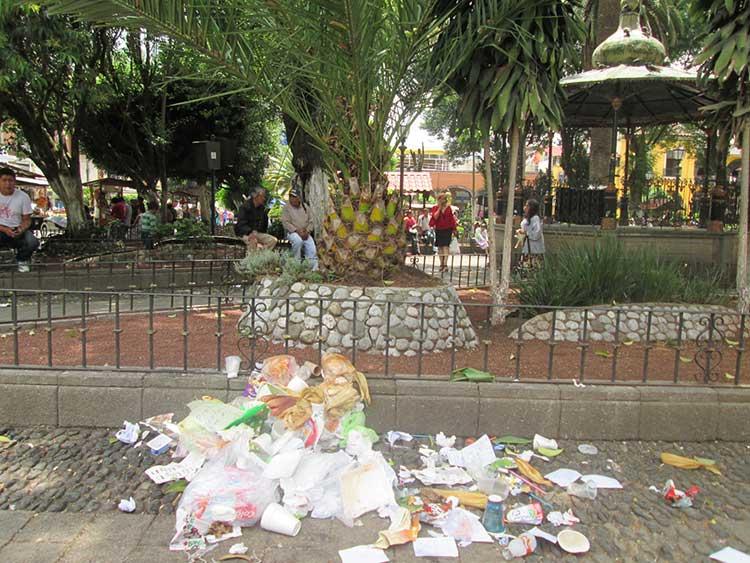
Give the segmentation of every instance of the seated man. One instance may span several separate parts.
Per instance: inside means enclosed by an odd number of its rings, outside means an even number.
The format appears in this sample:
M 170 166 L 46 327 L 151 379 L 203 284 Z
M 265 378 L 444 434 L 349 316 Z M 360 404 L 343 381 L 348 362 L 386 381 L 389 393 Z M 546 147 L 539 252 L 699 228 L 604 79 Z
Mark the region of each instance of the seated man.
M 301 259 L 303 248 L 305 259 L 309 261 L 313 270 L 318 270 L 318 264 L 315 241 L 311 235 L 312 225 L 310 214 L 307 206 L 302 203 L 299 192 L 296 188 L 292 188 L 289 195 L 289 204 L 284 207 L 281 216 L 281 220 L 291 246 L 292 253 L 295 258 Z
M 268 225 L 268 213 L 265 207 L 266 199 L 266 190 L 261 187 L 257 187 L 252 191 L 251 195 L 238 210 L 236 223 L 234 229 L 237 236 L 242 238 L 247 246 L 248 251 L 252 251 L 260 249 L 272 250 L 277 245 L 277 239 L 267 233 Z
M 39 242 L 30 232 L 32 207 L 30 197 L 22 191 L 16 189 L 16 179 L 15 172 L 9 168 L 0 168 L 0 247 L 10 247 L 16 249 L 16 256 L 19 272 L 26 272 L 30 270 L 29 261 L 39 246 Z

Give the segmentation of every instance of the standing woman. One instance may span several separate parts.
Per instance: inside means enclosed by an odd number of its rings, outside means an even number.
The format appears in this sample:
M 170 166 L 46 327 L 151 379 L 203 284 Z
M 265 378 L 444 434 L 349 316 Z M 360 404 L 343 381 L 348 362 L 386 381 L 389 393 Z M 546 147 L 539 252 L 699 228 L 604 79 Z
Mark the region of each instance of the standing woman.
M 526 235 L 522 248 L 522 254 L 525 261 L 529 262 L 529 266 L 534 267 L 543 259 L 545 251 L 542 222 L 539 216 L 539 203 L 533 199 L 529 199 L 524 206 L 524 216 L 518 234 Z
M 447 260 L 449 253 L 449 248 L 453 234 L 457 226 L 457 221 L 450 205 L 447 192 L 442 192 L 437 197 L 438 204 L 432 210 L 429 224 L 435 231 L 435 244 L 438 248 L 440 264 L 440 272 L 447 272 Z

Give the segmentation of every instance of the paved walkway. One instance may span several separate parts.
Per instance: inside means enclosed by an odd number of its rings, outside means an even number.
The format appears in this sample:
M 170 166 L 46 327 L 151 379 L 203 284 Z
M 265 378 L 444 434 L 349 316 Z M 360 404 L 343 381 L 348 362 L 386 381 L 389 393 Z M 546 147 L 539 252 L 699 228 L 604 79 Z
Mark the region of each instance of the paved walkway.
M 0 432 L 16 440 L 11 444 L 0 444 L 0 563 L 187 561 L 184 553 L 169 553 L 167 546 L 173 533 L 177 496 L 150 482 L 142 470 L 154 464 L 167 462 L 167 455 L 155 457 L 145 451 L 110 442 L 113 431 L 80 429 L 0 428 Z M 561 440 L 564 453 L 548 464 L 537 460 L 533 464 L 544 473 L 560 467 L 613 476 L 623 482 L 624 490 L 601 491 L 594 501 L 572 498 L 558 488 L 544 498 L 558 510 L 572 509 L 582 522 L 574 527 L 592 540 L 588 561 L 708 561 L 708 555 L 728 545 L 750 554 L 750 445 L 739 443 L 592 442 L 599 448 L 598 456 L 588 457 L 576 452 L 577 441 Z M 242 540 L 265 563 L 339 561 L 337 550 L 373 542 L 388 522 L 371 513 L 361 518 L 362 524 L 351 529 L 336 521 L 303 520 L 301 533 L 293 539 L 256 529 L 246 529 Z M 648 490 L 650 485 L 660 486 L 671 477 L 682 490 L 696 484 L 701 489 L 693 509 L 670 509 L 659 495 Z M 721 478 L 705 471 L 688 471 L 661 465 L 658 458 L 661 451 L 714 458 L 724 472 Z M 498 545 L 475 544 L 459 549 L 461 562 L 482 563 L 502 560 Z M 418 467 L 418 456 L 414 448 L 381 446 L 382 452 L 398 466 Z M 558 548 L 542 542 L 530 561 L 578 561 L 572 556 L 564 557 Z M 411 544 L 387 551 L 391 561 L 433 561 L 414 558 Z M 137 501 L 137 513 L 124 515 L 116 510 L 118 500 L 132 495 Z M 237 540 L 227 540 L 205 558 L 219 560 Z M 546 522 L 540 527 L 549 533 L 559 531 Z M 527 527 L 515 526 L 510 532 L 519 533 Z M 424 525 L 421 535 L 426 536 L 431 527 Z

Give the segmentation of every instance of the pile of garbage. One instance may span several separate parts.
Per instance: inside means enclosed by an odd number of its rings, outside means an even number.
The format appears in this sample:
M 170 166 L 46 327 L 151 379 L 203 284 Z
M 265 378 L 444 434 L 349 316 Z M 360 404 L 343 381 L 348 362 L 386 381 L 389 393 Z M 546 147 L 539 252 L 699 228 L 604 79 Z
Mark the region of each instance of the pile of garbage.
M 371 401 L 366 378 L 342 354 L 324 354 L 320 367 L 308 362 L 301 365 L 289 355 L 269 357 L 249 378 L 244 393 L 228 403 L 207 396 L 188 404 L 189 416 L 177 423 L 169 413 L 139 423 L 158 435 L 143 444 L 156 454 L 172 451 L 174 462 L 149 468 L 145 473 L 157 484 L 180 480 L 186 483 L 176 511 L 176 530 L 169 549 L 202 555 L 221 541 L 241 536 L 241 528 L 258 524 L 267 531 L 293 536 L 299 532 L 304 518 L 337 519 L 351 528 L 363 514 L 374 511 L 391 522 L 370 544 L 340 551 L 342 561 L 387 560 L 382 549 L 411 542 L 416 556 L 458 556 L 457 548 L 475 542 L 500 542 L 506 560 L 533 553 L 540 538 L 570 553 L 585 553 L 590 547 L 588 538 L 571 528 L 580 521 L 571 510 L 556 510 L 552 500 L 555 492 L 592 500 L 600 489 L 622 488 L 616 479 L 601 475 L 582 475 L 573 469 L 559 469 L 543 476 L 535 467 L 536 459 L 547 460 L 562 453 L 556 442 L 538 435 L 531 440 L 509 436 L 494 438 L 484 435 L 457 449 L 455 436 L 438 435 L 419 445 L 420 467 L 394 469 L 382 453 L 372 448 L 380 436 L 366 425 L 364 407 Z M 143 437 L 140 425 L 126 423 L 116 438 L 133 445 Z M 406 433 L 393 431 L 384 435 L 392 450 L 419 438 Z M 554 535 L 538 527 L 546 522 L 553 528 L 565 528 Z M 120 503 L 123 511 L 136 509 L 131 498 Z M 423 524 L 431 526 L 428 537 L 418 537 Z M 595 447 L 582 445 L 581 453 L 596 454 Z M 505 525 L 524 529 L 512 535 Z

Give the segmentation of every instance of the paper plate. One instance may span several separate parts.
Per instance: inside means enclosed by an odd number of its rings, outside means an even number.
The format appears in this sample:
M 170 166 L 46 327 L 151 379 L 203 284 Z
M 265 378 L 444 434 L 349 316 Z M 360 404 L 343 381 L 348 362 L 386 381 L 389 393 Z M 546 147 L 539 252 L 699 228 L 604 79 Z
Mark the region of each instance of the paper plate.
M 558 545 L 566 552 L 574 554 L 578 554 L 588 552 L 590 548 L 590 542 L 584 535 L 576 531 L 567 529 L 562 531 L 557 535 Z

